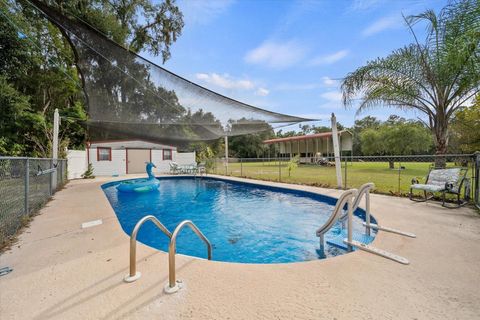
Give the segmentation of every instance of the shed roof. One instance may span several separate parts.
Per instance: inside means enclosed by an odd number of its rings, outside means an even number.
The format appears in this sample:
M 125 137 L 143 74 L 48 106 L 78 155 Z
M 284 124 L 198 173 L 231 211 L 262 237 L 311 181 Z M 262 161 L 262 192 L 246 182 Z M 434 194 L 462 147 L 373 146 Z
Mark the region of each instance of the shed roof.
M 105 147 L 115 149 L 124 149 L 128 148 L 137 149 L 152 149 L 156 150 L 167 149 L 171 149 L 176 150 L 176 147 L 140 140 L 118 140 L 114 141 L 92 141 L 90 144 L 90 148 Z

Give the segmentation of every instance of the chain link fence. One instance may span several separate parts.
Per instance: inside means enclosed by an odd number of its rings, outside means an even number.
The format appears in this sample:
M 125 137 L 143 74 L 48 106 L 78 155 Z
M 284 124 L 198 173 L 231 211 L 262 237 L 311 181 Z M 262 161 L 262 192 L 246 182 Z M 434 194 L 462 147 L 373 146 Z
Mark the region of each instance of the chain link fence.
M 400 196 L 408 195 L 412 179 L 416 177 L 422 184 L 430 170 L 438 160 L 443 160 L 447 167 L 468 167 L 467 177 L 470 185 L 469 197 L 480 208 L 479 189 L 480 152 L 475 154 L 421 155 L 391 156 L 341 156 L 342 189 L 357 188 L 369 181 L 375 183 L 377 193 L 389 194 Z M 215 159 L 210 165 L 208 172 L 216 174 L 290 183 L 304 184 L 330 188 L 337 188 L 337 179 L 335 165 L 335 159 L 331 157 L 302 157 L 296 162 L 289 158 L 229 158 L 228 165 L 224 159 Z
M 4 247 L 20 227 L 28 222 L 30 216 L 42 207 L 56 191 L 63 187 L 67 181 L 67 160 L 62 159 L 28 158 L 6 157 L 0 157 L 0 248 Z

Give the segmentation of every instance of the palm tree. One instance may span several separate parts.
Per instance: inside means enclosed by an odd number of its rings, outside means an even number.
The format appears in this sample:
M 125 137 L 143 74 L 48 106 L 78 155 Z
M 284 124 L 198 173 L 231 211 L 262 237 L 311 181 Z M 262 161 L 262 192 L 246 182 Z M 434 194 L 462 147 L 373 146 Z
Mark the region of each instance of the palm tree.
M 448 126 L 455 112 L 474 97 L 480 90 L 480 0 L 465 0 L 451 2 L 437 14 L 432 10 L 428 10 L 421 14 L 405 18 L 406 24 L 413 36 L 414 43 L 394 51 L 386 57 L 367 62 L 367 64 L 348 74 L 341 84 L 344 106 L 350 106 L 357 96 L 361 95 L 357 114 L 369 108 L 377 106 L 385 106 L 417 111 L 426 115 L 428 120 L 426 124 L 432 132 L 437 155 L 446 154 L 448 145 Z M 424 43 L 420 43 L 412 27 L 418 22 L 427 22 L 427 36 Z M 444 166 L 445 158 L 437 157 L 436 166 Z

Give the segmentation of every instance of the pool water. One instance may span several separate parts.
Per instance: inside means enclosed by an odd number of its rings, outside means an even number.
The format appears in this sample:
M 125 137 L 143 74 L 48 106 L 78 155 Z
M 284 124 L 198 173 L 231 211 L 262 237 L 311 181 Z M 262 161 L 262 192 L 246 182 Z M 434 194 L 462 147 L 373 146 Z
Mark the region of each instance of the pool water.
M 193 221 L 209 240 L 213 247 L 213 260 L 230 262 L 251 263 L 281 263 L 314 260 L 346 253 L 341 249 L 326 244 L 325 252 L 319 252 L 319 239 L 316 235 L 316 231 L 330 216 L 335 205 L 336 199 L 322 195 L 301 191 L 211 178 L 175 177 L 160 178 L 160 186 L 158 190 L 146 193 L 125 193 L 117 191 L 116 186 L 119 182 L 106 183 L 102 187 L 115 212 L 124 231 L 130 235 L 136 223 L 145 215 L 154 215 L 172 232 L 180 222 L 187 219 Z M 206 258 L 207 252 L 205 244 L 187 227 L 177 237 L 177 252 L 192 256 Z M 138 240 L 146 245 L 168 252 L 168 238 L 149 221 L 143 225 L 138 234 Z M 364 211 L 357 208 L 354 218 L 354 233 L 364 233 L 362 222 L 364 218 Z M 341 229 L 339 223 L 326 234 L 326 239 L 337 236 Z

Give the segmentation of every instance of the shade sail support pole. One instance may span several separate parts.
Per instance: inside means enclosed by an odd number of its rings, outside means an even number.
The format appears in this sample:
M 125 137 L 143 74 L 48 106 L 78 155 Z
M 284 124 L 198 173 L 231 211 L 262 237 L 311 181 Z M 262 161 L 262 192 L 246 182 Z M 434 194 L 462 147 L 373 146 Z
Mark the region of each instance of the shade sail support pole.
M 342 190 L 342 181 L 341 164 L 340 153 L 339 142 L 337 126 L 336 118 L 334 114 L 335 113 L 332 113 L 331 120 L 332 132 L 332 136 L 334 152 L 335 164 L 337 183 L 337 187 Z

